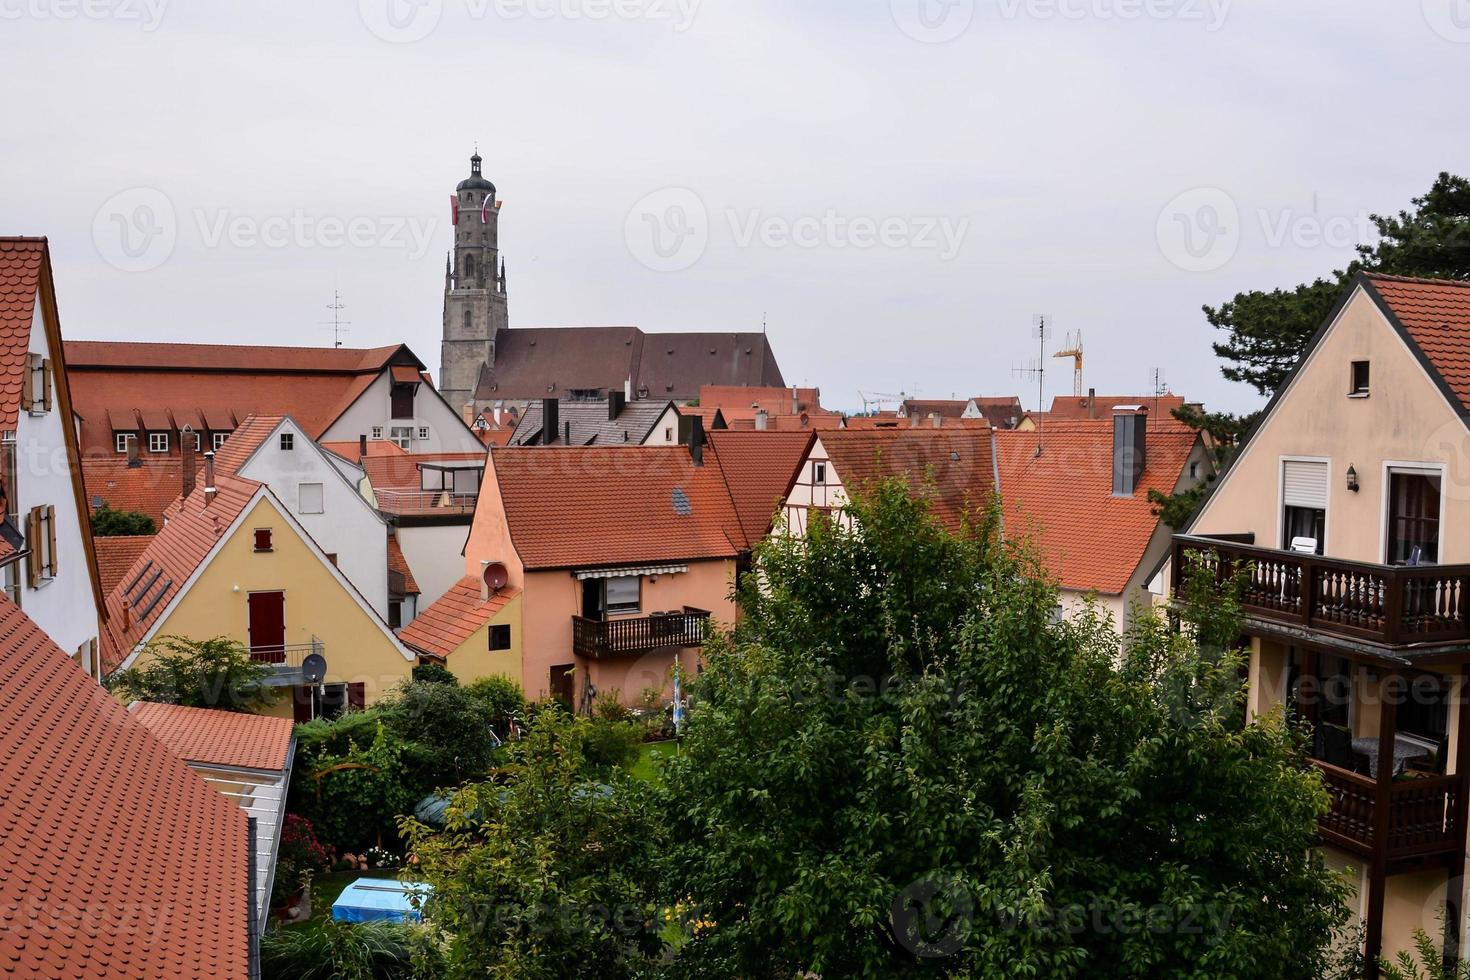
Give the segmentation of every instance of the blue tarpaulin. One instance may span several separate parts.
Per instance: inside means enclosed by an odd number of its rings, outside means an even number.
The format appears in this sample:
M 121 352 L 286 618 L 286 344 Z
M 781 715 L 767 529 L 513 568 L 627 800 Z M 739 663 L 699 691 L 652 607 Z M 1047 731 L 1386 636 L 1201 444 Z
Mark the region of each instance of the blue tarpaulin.
M 332 919 L 342 922 L 365 922 L 370 921 L 421 922 L 420 912 L 414 908 L 413 899 L 427 899 L 432 892 L 431 886 L 425 883 L 404 883 L 395 880 L 363 877 L 350 884 L 340 895 L 332 907 Z

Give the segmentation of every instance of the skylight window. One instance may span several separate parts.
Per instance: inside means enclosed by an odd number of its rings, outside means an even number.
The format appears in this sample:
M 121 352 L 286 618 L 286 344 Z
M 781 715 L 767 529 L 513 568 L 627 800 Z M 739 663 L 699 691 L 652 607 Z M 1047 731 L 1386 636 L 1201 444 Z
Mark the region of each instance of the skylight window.
M 674 488 L 671 493 L 673 507 L 677 515 L 682 516 L 689 516 L 692 512 L 692 506 L 686 492 L 681 488 Z

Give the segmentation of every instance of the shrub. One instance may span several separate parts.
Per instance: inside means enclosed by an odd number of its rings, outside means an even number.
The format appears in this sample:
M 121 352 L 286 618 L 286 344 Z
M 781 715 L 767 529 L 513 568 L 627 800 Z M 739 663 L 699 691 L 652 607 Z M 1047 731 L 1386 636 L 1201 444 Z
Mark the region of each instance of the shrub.
M 526 717 L 526 702 L 520 687 L 514 681 L 502 676 L 493 676 L 477 680 L 465 688 L 468 694 L 483 705 L 497 734 L 502 738 L 508 737 L 510 723 L 513 719 L 519 724 L 524 724 Z
M 344 753 L 323 753 L 293 773 L 288 808 L 310 820 L 321 839 L 339 852 L 394 840 L 396 817 L 409 811 L 421 794 L 408 768 L 409 746 L 376 716 L 373 740 L 365 745 L 350 740 Z
M 445 665 L 431 661 L 419 663 L 411 671 L 413 683 L 432 683 L 443 684 L 458 687 L 459 683 L 458 678 Z
M 609 721 L 618 722 L 630 720 L 632 713 L 621 701 L 621 692 L 617 689 L 609 689 L 598 694 L 593 704 L 593 712 L 596 717 Z
M 489 711 L 463 688 L 439 683 L 410 682 L 401 686 L 375 707 L 383 722 L 404 742 L 409 744 L 409 766 L 415 778 L 415 790 L 422 794 L 440 786 L 458 784 L 466 779 L 483 777 L 490 767 L 494 748 Z
M 629 765 L 636 757 L 643 740 L 643 729 L 635 723 L 623 721 L 610 721 L 600 717 L 588 721 L 583 750 L 589 767 L 600 774 Z
M 105 501 L 91 514 L 91 529 L 94 537 L 153 535 L 156 531 L 156 525 L 152 518 L 145 514 L 131 511 L 113 510 Z
M 328 868 L 331 863 L 330 854 L 320 842 L 310 821 L 294 813 L 287 813 L 282 826 L 271 903 L 272 907 L 279 907 L 286 904 L 314 873 Z
M 273 670 L 269 664 L 253 661 L 243 644 L 224 636 L 203 640 L 167 635 L 148 645 L 141 655 L 142 665 L 116 674 L 109 682 L 110 689 L 125 701 L 140 700 L 170 704 L 251 713 L 270 704 L 276 695 L 261 683 Z
M 417 980 L 442 976 L 443 970 L 436 948 L 428 940 L 423 927 L 385 922 L 350 924 L 339 923 L 329 918 L 323 921 L 320 929 L 269 931 L 261 939 L 261 961 L 263 976 L 269 980 Z

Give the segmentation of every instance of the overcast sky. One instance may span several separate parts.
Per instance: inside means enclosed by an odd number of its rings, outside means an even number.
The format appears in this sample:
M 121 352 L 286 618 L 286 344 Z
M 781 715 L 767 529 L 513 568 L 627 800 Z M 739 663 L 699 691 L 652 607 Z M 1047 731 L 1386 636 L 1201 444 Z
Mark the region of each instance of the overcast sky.
M 764 316 L 787 382 L 820 385 L 826 405 L 859 408 L 858 390 L 941 397 L 1018 392 L 1032 406 L 1036 383 L 1013 373 L 1037 356 L 1032 315 L 1050 314 L 1057 334 L 1083 331 L 1087 385 L 1112 394 L 1142 392 L 1157 367 L 1173 391 L 1233 411 L 1259 404 L 1251 390 L 1222 380 L 1201 309 L 1242 289 L 1293 284 L 1344 263 L 1370 212 L 1400 209 L 1441 171 L 1470 172 L 1465 96 L 1470 78 L 1470 3 L 1465 0 L 618 0 L 189 0 L 0 0 L 0 232 L 50 236 L 67 338 L 329 345 L 332 292 L 342 292 L 350 347 L 406 342 L 437 372 L 444 256 L 450 240 L 448 197 L 477 141 L 500 195 L 512 325 L 636 324 L 650 331 L 759 329 Z M 1071 390 L 1070 365 L 1049 359 L 1046 397 Z

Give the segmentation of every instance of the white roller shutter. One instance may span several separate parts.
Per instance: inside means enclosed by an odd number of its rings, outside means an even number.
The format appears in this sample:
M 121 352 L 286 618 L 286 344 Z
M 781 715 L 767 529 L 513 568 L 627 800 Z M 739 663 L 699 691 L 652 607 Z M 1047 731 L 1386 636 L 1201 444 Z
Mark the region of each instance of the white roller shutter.
M 1329 469 L 1327 463 L 1289 460 L 1283 462 L 1283 502 L 1287 506 L 1326 510 L 1328 503 L 1328 483 Z

